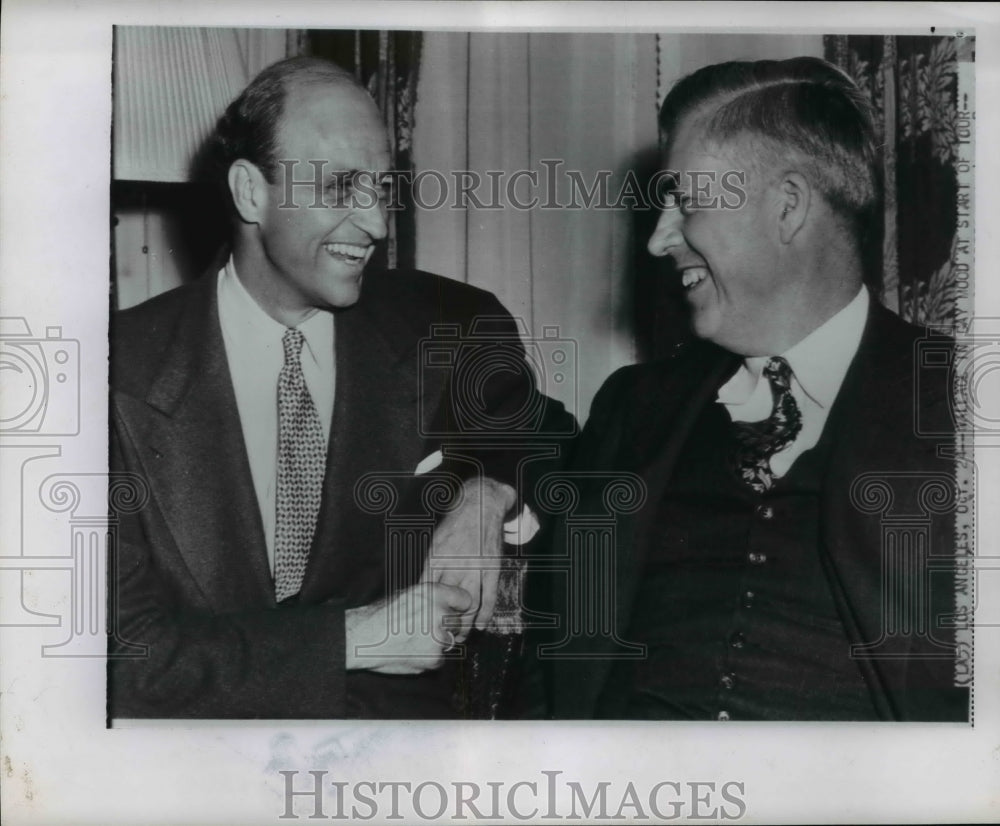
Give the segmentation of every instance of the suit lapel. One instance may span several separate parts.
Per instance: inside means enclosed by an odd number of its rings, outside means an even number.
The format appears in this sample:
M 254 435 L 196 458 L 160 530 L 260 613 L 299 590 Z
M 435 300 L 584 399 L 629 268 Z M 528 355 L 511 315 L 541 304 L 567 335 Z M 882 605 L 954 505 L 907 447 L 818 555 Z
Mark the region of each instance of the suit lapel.
M 718 388 L 738 360 L 718 347 L 694 341 L 684 347 L 635 389 L 635 395 L 625 401 L 621 409 L 621 438 L 612 466 L 615 470 L 630 471 L 640 475 L 646 486 L 645 504 L 633 514 L 622 514 L 617 517 L 615 549 L 615 631 L 627 641 L 633 602 L 650 543 L 654 540 L 653 529 L 658 508 L 673 472 L 678 455 L 706 404 L 712 403 Z M 611 660 L 593 652 L 594 639 L 588 637 L 584 643 L 590 650 L 591 657 L 579 661 L 569 660 L 560 672 L 566 684 L 561 695 L 572 699 L 572 706 L 579 710 L 569 716 L 593 716 L 599 696 L 613 664 Z M 615 646 L 615 639 L 601 639 L 608 652 Z M 614 423 L 607 430 L 614 431 Z
M 665 377 L 636 410 L 631 422 L 633 435 L 631 447 L 634 452 L 632 459 L 647 487 L 646 503 L 634 514 L 620 517 L 619 566 L 619 608 L 623 620 L 631 615 L 632 600 L 653 535 L 653 528 L 658 508 L 673 473 L 677 458 L 698 418 L 707 405 L 713 403 L 718 389 L 738 360 L 721 349 L 693 342 L 687 347 L 699 349 L 694 358 L 678 357 L 677 369 L 668 382 Z
M 900 340 L 892 335 L 896 320 L 874 301 L 863 337 L 830 414 L 827 426 L 833 428 L 830 464 L 824 484 L 821 515 L 821 560 L 851 644 L 876 642 L 884 631 L 885 609 L 882 591 L 883 513 L 865 513 L 858 503 L 867 497 L 853 489 L 861 474 L 906 474 L 908 469 L 934 466 L 916 455 L 922 451 L 934 451 L 933 445 L 905 435 L 914 428 L 914 395 L 912 342 Z M 858 664 L 869 686 L 880 717 L 890 720 L 896 717 L 882 679 L 880 662 L 872 659 L 858 659 Z M 905 499 L 905 476 L 896 497 Z M 893 490 L 901 485 L 887 479 Z M 897 501 L 894 509 L 907 506 Z
M 219 323 L 214 278 L 210 274 L 193 287 L 161 369 L 151 387 L 141 414 L 132 418 L 138 442 L 149 448 L 147 470 L 154 498 L 158 502 L 177 547 L 208 602 L 218 612 L 255 603 L 273 603 L 273 592 L 262 526 Z
M 386 591 L 385 562 L 387 514 L 369 512 L 359 504 L 356 486 L 365 474 L 376 473 L 390 477 L 405 489 L 417 465 L 433 448 L 419 438 L 421 412 L 428 422 L 441 395 L 442 380 L 433 376 L 420 385 L 418 336 L 413 331 L 411 321 L 395 311 L 390 302 L 367 296 L 356 306 L 337 312 L 335 325 L 336 390 L 322 505 L 301 595 L 308 601 L 336 596 L 358 606 L 379 597 Z

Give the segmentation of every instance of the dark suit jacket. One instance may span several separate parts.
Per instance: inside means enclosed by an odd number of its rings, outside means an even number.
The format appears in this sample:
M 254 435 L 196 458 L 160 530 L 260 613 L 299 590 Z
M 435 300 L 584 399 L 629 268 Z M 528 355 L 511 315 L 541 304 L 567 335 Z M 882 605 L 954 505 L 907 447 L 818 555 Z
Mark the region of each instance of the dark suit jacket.
M 150 501 L 137 515 L 122 517 L 110 595 L 115 628 L 110 653 L 134 651 L 123 643 L 148 646 L 147 657 L 111 657 L 109 672 L 109 708 L 111 717 L 205 717 L 294 718 L 438 716 L 434 703 L 441 695 L 440 676 L 388 677 L 344 670 L 344 609 L 368 604 L 386 595 L 385 514 L 366 512 L 355 499 L 355 483 L 369 472 L 396 474 L 401 501 L 419 501 L 420 481 L 411 475 L 421 460 L 450 441 L 458 400 L 448 369 L 420 370 L 421 342 L 433 324 L 450 324 L 467 337 L 473 317 L 487 316 L 486 331 L 516 336 L 512 319 L 490 293 L 420 271 L 367 274 L 359 304 L 337 312 L 335 324 L 336 394 L 321 512 L 299 598 L 295 605 L 276 607 L 261 522 L 219 324 L 214 273 L 115 316 L 112 323 L 111 378 L 111 470 L 139 473 L 149 485 Z M 566 431 L 568 413 L 538 394 L 524 372 L 501 371 L 479 385 L 485 393 L 471 404 L 485 405 L 502 421 L 506 407 L 534 403 L 556 430 Z M 514 484 L 515 453 L 546 428 L 535 418 L 522 424 L 525 438 L 511 449 L 486 451 L 481 471 Z M 469 461 L 454 460 L 440 468 L 468 476 L 477 471 Z
M 821 559 L 851 644 L 879 642 L 884 625 L 883 516 L 904 516 L 900 525 L 929 531 L 930 552 L 944 557 L 954 553 L 955 535 L 953 485 L 955 461 L 938 456 L 938 449 L 951 443 L 950 438 L 924 438 L 920 433 L 947 433 L 953 430 L 949 412 L 950 392 L 946 370 L 916 369 L 918 342 L 927 337 L 921 329 L 906 323 L 873 301 L 863 338 L 827 421 L 835 440 L 821 499 Z M 679 452 L 699 412 L 714 402 L 719 386 L 738 364 L 737 357 L 705 341 L 685 344 L 667 361 L 624 368 L 609 378 L 596 397 L 571 470 L 608 474 L 625 471 L 638 474 L 647 486 L 646 504 L 634 513 L 618 515 L 614 555 L 616 632 L 627 635 L 633 598 L 653 531 L 653 519 Z M 968 692 L 952 688 L 954 670 L 953 633 L 934 622 L 953 611 L 954 595 L 950 575 L 938 573 L 931 577 L 930 637 L 913 634 L 889 638 L 877 652 L 895 656 L 858 659 L 878 715 L 887 720 L 967 720 Z M 598 658 L 549 660 L 551 714 L 557 718 L 591 718 L 612 671 L 613 660 Z M 577 479 L 582 489 L 578 513 L 601 511 L 600 489 Z M 564 656 L 595 647 L 594 640 L 576 639 L 561 651 Z M 566 610 L 565 578 L 555 577 L 556 610 Z M 888 510 L 879 509 L 882 488 L 874 476 L 886 481 L 894 501 Z M 555 549 L 562 549 L 566 543 L 565 522 L 555 525 Z M 939 337 L 930 341 L 935 348 L 950 348 L 950 340 Z M 947 490 L 939 507 L 929 505 L 934 493 Z M 916 564 L 906 563 L 905 573 L 916 576 Z

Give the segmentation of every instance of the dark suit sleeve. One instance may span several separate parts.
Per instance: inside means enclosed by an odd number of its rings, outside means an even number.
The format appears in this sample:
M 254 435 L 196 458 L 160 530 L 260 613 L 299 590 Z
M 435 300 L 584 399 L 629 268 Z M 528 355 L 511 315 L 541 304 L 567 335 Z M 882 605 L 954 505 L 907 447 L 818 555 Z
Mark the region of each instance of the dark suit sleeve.
M 621 409 L 623 394 L 629 383 L 627 378 L 628 368 L 622 368 L 608 378 L 595 396 L 583 431 L 568 447 L 564 469 L 568 471 L 579 470 L 595 470 L 608 464 L 600 457 L 609 455 L 610 424 Z M 541 645 L 555 643 L 564 630 L 561 624 L 553 628 L 539 626 L 527 634 L 517 702 L 515 712 L 517 716 L 528 719 L 552 719 L 554 715 L 553 688 L 551 669 L 554 661 L 539 659 L 538 652 Z M 563 595 L 557 596 L 559 577 L 554 577 L 550 566 L 531 565 L 529 560 L 529 572 L 526 587 L 526 606 L 537 615 L 564 616 Z M 559 520 L 547 520 L 529 552 L 538 563 L 557 552 L 555 543 L 564 541 Z
M 150 717 L 269 718 L 327 718 L 344 716 L 344 613 L 338 604 L 254 609 L 220 614 L 191 607 L 204 602 L 198 587 L 170 547 L 150 541 L 147 528 L 161 517 L 152 501 L 139 513 L 120 518 L 117 543 L 109 558 L 109 619 L 113 624 L 109 644 L 109 715 L 113 718 Z M 134 470 L 116 433 L 112 433 L 111 472 Z
M 631 385 L 629 378 L 634 369 L 624 366 L 607 378 L 595 396 L 581 437 L 573 443 L 569 458 L 569 465 L 580 470 L 592 469 L 596 456 L 607 453 L 609 439 L 611 435 L 611 424 L 619 415 L 625 405 L 628 389 Z
M 578 430 L 575 418 L 561 403 L 541 392 L 533 369 L 563 370 L 562 378 L 570 384 L 575 380 L 575 367 L 568 352 L 561 355 L 568 360 L 554 364 L 550 356 L 562 346 L 559 342 L 526 340 L 512 316 L 492 294 L 478 291 L 476 304 L 462 324 L 462 344 L 456 348 L 457 359 L 437 421 L 445 451 L 457 457 L 471 457 L 485 475 L 515 487 L 521 500 L 533 506 L 535 485 L 542 476 L 563 466 Z M 457 462 L 445 467 L 462 475 L 469 472 Z
M 451 359 L 451 367 L 434 426 L 445 458 L 440 470 L 454 473 L 461 478 L 488 477 L 511 486 L 517 493 L 516 513 L 526 504 L 545 522 L 536 502 L 536 485 L 542 477 L 563 467 L 577 429 L 576 420 L 561 403 L 543 394 L 535 375 L 537 369 L 562 370 L 568 386 L 572 386 L 576 366 L 566 343 L 551 340 L 533 341 L 492 294 L 458 285 L 438 282 L 443 292 L 438 307 L 447 309 L 446 321 L 461 332 L 442 353 Z M 459 713 L 472 718 L 519 717 L 518 679 L 523 667 L 522 650 L 523 595 L 521 573 L 525 556 L 540 543 L 538 539 L 526 547 L 505 549 L 509 557 L 501 574 L 498 599 L 492 626 L 484 633 L 474 632 L 467 642 L 467 654 L 456 695 L 460 698 Z

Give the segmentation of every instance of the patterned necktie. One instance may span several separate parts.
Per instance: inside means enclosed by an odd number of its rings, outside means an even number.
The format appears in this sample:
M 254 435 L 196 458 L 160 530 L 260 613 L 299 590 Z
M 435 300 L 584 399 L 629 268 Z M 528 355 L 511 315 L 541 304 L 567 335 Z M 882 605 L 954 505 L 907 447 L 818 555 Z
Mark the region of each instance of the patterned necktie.
M 284 365 L 278 377 L 278 431 L 277 510 L 275 540 L 275 591 L 278 602 L 299 593 L 318 516 L 325 468 L 325 442 L 319 417 L 305 382 L 301 366 L 301 352 L 304 342 L 304 335 L 298 329 L 288 328 L 283 337 Z
M 774 479 L 770 466 L 770 457 L 792 443 L 802 428 L 801 412 L 791 393 L 790 386 L 792 371 L 787 361 L 780 357 L 771 357 L 762 371 L 769 383 L 773 399 L 772 412 L 767 419 L 757 422 L 734 422 L 734 431 L 738 447 L 735 454 L 734 463 L 737 473 L 741 479 L 758 493 L 763 493 L 773 487 Z

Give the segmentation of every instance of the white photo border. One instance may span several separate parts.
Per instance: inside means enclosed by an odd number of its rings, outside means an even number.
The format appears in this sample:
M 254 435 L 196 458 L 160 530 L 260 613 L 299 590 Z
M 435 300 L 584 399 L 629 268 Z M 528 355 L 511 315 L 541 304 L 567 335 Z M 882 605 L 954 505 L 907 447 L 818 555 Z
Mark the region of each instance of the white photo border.
M 558 771 L 560 795 L 555 812 L 570 821 L 566 781 L 590 790 L 607 781 L 616 805 L 631 782 L 642 798 L 656 783 L 741 783 L 745 823 L 996 822 L 1000 814 L 1000 626 L 977 629 L 975 725 L 552 723 L 239 722 L 105 729 L 105 663 L 98 657 L 42 658 L 41 647 L 52 642 L 51 620 L 0 629 L 2 759 L 0 774 L 6 823 L 47 823 L 285 823 L 285 781 L 278 770 L 327 771 L 326 782 L 402 781 L 439 784 L 500 782 L 545 784 Z M 966 31 L 976 36 L 977 155 L 976 318 L 1000 320 L 1000 235 L 990 229 L 1000 209 L 992 182 L 1000 180 L 1000 106 L 1000 7 L 994 4 L 615 3 L 237 2 L 95 2 L 6 0 L 0 34 L 2 115 L 0 126 L 0 295 L 4 316 L 28 318 L 34 335 L 57 326 L 57 336 L 79 343 L 79 429 L 60 438 L 0 445 L 0 536 L 4 557 L 19 553 L 24 536 L 19 490 L 25 479 L 41 483 L 54 472 L 85 477 L 107 469 L 106 398 L 108 288 L 112 25 L 147 25 L 449 29 L 870 33 L 923 34 Z M 978 552 L 999 558 L 1000 512 L 988 506 L 1000 488 L 1000 454 L 978 450 Z M 15 598 L 26 610 L 49 603 L 45 591 L 65 582 L 55 563 L 52 570 L 1 576 L 0 605 Z M 35 541 L 63 554 L 66 540 L 58 518 L 41 519 Z M 1000 567 L 979 581 L 979 604 L 1000 606 Z

